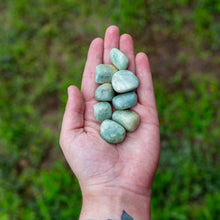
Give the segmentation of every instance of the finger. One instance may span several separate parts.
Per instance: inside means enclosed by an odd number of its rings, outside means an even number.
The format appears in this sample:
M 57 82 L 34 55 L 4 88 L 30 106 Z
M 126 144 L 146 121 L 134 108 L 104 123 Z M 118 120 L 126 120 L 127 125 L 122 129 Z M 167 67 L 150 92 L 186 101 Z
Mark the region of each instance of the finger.
M 61 131 L 61 135 L 60 139 L 61 141 L 67 139 L 64 137 L 67 137 L 71 135 L 74 135 L 84 128 L 84 101 L 81 93 L 78 88 L 74 86 L 70 86 L 68 89 L 68 100 L 66 105 L 65 112 L 63 118 L 62 126 Z
M 128 70 L 129 70 L 134 73 L 135 73 L 135 55 L 133 42 L 132 37 L 128 34 L 123 34 L 120 38 L 120 50 L 128 57 L 129 61 Z
M 85 101 L 88 101 L 94 98 L 95 91 L 97 87 L 97 85 L 95 82 L 95 80 L 96 66 L 102 63 L 103 57 L 103 39 L 99 38 L 96 38 L 91 42 L 87 57 L 87 59 L 83 75 L 81 89 L 83 96 Z
M 105 33 L 104 44 L 104 52 L 103 63 L 106 64 L 111 64 L 110 56 L 110 52 L 112 48 L 119 48 L 119 44 L 120 34 L 119 28 L 117 26 L 111 25 L 113 26 L 108 27 Z
M 149 62 L 147 57 L 146 54 L 141 52 L 136 55 L 136 74 L 139 80 L 139 86 L 137 90 L 138 97 L 139 103 L 147 107 L 150 107 L 156 110 L 156 103 L 154 94 L 154 90 L 153 85 Z

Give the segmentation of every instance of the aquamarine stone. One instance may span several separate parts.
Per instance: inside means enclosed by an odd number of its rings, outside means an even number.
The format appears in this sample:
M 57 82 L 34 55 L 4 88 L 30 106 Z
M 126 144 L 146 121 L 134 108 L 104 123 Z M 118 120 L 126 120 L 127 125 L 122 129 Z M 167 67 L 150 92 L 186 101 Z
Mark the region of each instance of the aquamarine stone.
M 138 114 L 133 111 L 129 110 L 118 110 L 114 112 L 112 116 L 112 119 L 121 125 L 128 131 L 134 131 L 138 126 L 140 122 L 140 118 Z
M 104 120 L 101 125 L 100 130 L 101 137 L 107 142 L 112 144 L 116 144 L 122 142 L 124 139 L 126 132 L 124 128 L 121 125 L 114 121 L 110 120 L 106 119 L 108 120 Z
M 111 84 L 109 83 L 105 83 L 101 85 L 96 89 L 95 94 L 95 99 L 99 101 L 111 101 L 113 98 L 115 94 L 115 93 Z
M 123 70 L 127 69 L 129 61 L 128 57 L 118 49 L 117 48 L 113 48 L 110 52 L 110 58 L 112 62 L 119 70 Z
M 105 83 L 111 83 L 113 74 L 118 71 L 116 67 L 112 65 L 108 64 L 101 64 L 97 66 L 96 67 L 96 75 L 95 79 L 96 83 L 102 84 Z
M 119 93 L 123 93 L 131 91 L 137 88 L 139 84 L 139 80 L 138 79 L 131 71 L 125 70 L 120 70 L 113 75 L 112 80 L 112 85 L 115 91 Z
M 93 109 L 94 117 L 97 121 L 101 122 L 105 120 L 106 119 L 110 119 L 112 115 L 112 109 L 111 105 L 107 102 L 99 102 L 97 103 L 93 106 Z
M 137 101 L 137 96 L 135 92 L 127 92 L 129 93 L 122 94 L 115 96 L 112 100 L 113 106 L 114 104 L 115 109 L 122 110 L 130 108 L 136 105 Z

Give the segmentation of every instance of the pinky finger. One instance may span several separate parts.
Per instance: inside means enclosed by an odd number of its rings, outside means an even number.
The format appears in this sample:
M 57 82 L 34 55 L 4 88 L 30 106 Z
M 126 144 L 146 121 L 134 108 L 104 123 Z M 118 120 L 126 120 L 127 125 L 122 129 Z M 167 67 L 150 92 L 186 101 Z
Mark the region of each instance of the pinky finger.
M 147 107 L 150 107 L 155 110 L 157 109 L 156 107 L 156 103 L 155 98 L 153 85 L 149 62 L 146 54 L 141 52 L 136 55 L 136 60 L 135 58 L 136 64 L 136 74 L 139 80 L 139 86 L 137 90 L 138 95 L 139 103 Z

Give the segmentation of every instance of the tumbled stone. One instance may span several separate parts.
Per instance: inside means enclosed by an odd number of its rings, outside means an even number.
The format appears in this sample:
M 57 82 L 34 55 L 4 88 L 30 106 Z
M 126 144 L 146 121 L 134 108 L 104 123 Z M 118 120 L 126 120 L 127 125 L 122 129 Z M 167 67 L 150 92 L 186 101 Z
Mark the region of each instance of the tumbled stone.
M 118 49 L 117 48 L 113 48 L 110 52 L 110 58 L 112 62 L 119 70 L 123 70 L 127 69 L 129 60 L 127 56 Z
M 95 99 L 99 101 L 111 101 L 113 98 L 115 94 L 115 93 L 111 84 L 109 83 L 105 83 L 101 85 L 96 89 L 95 94 Z
M 100 103 L 96 103 L 93 107 L 94 118 L 98 121 L 101 122 L 105 120 L 106 119 L 107 119 L 111 118 L 112 114 L 112 109 L 111 105 L 107 102 L 98 102 Z
M 112 144 L 116 144 L 122 142 L 124 139 L 126 132 L 124 128 L 121 125 L 114 121 L 110 120 L 107 119 L 102 122 L 100 129 L 101 137 L 107 142 Z
M 138 114 L 130 110 L 118 110 L 114 112 L 112 116 L 112 119 L 121 125 L 128 131 L 134 131 L 138 126 L 140 122 L 140 118 Z
M 103 83 L 110 83 L 112 79 L 113 74 L 118 71 L 116 67 L 112 65 L 108 64 L 98 64 L 100 65 L 96 66 L 96 75 L 95 79 L 96 83 L 102 84 Z
M 135 92 L 129 92 L 127 93 L 122 94 L 115 96 L 112 100 L 112 102 L 115 108 L 119 110 L 122 110 L 130 108 L 134 106 L 135 104 L 136 106 L 137 100 L 137 96 Z
M 119 93 L 123 93 L 131 91 L 137 88 L 139 84 L 139 80 L 138 79 L 131 71 L 125 70 L 120 70 L 113 75 L 112 80 L 112 85 L 115 91 Z

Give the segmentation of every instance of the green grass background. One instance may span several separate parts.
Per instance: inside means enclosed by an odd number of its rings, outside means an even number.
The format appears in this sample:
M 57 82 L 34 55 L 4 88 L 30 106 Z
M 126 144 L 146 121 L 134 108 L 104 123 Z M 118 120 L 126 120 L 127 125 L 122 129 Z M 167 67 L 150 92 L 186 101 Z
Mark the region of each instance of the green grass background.
M 150 59 L 161 127 L 161 160 L 154 184 L 152 198 L 152 219 L 186 220 L 191 219 L 218 219 L 220 215 L 220 177 L 219 173 L 220 119 L 220 15 L 220 2 L 216 0 L 147 0 L 110 0 L 106 1 L 68 0 L 0 0 L 0 220 L 25 219 L 77 219 L 80 211 L 81 203 L 81 195 L 77 181 L 67 165 L 58 144 L 60 125 L 67 97 L 67 87 L 72 84 L 80 85 L 88 47 L 94 37 L 103 37 L 108 24 L 118 25 L 122 33 L 130 33 L 134 38 L 136 52 L 143 51 L 147 53 Z

